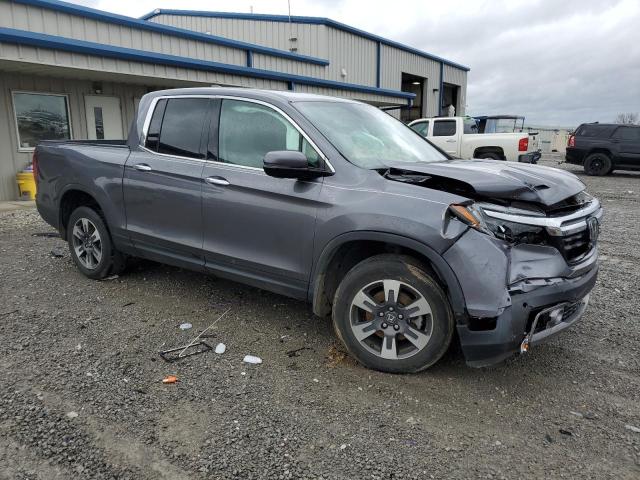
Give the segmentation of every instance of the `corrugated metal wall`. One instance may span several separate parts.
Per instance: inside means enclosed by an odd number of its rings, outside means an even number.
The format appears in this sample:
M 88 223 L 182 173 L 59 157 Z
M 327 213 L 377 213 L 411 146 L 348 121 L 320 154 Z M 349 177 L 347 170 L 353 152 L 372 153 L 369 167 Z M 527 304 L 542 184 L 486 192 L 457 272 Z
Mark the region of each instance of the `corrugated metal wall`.
M 344 31 L 315 24 L 302 24 L 271 21 L 204 17 L 162 14 L 149 20 L 158 23 L 239 40 L 288 51 L 291 47 L 297 47 L 297 53 L 329 59 L 330 65 L 325 67 L 261 55 L 254 55 L 254 66 L 258 68 L 276 69 L 280 71 L 363 85 L 375 86 L 376 78 L 376 42 Z M 346 70 L 346 76 L 342 75 L 342 69 Z M 296 37 L 296 41 L 289 40 Z
M 326 27 L 321 25 L 299 24 L 291 24 L 280 22 L 238 19 L 227 19 L 206 17 L 162 14 L 151 19 L 149 21 L 163 24 L 203 33 L 207 33 L 233 39 L 261 45 L 287 51 L 294 45 L 298 48 L 297 53 L 322 58 L 328 58 Z M 295 36 L 298 40 L 294 44 L 289 39 Z
M 53 35 L 59 35 L 64 37 L 110 45 L 137 49 L 238 65 L 246 65 L 246 55 L 243 50 L 216 45 L 138 29 L 90 19 L 37 7 L 8 2 L 0 1 L 0 27 L 6 27 Z
M 440 79 L 440 63 L 411 53 L 394 48 L 382 45 L 381 52 L 381 87 L 400 90 L 401 86 L 401 76 L 403 72 L 412 74 L 426 78 L 427 80 L 425 87 L 424 101 L 426 105 L 424 108 L 425 116 L 434 116 L 438 115 L 439 93 L 432 90 L 439 87 Z

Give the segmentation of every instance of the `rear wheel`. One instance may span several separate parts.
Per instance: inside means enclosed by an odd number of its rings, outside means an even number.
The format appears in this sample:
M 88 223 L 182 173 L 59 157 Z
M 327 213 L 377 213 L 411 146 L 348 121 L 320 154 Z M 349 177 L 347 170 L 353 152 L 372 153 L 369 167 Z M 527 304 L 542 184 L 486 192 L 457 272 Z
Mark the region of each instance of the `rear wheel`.
M 609 174 L 613 170 L 613 166 L 610 158 L 607 154 L 598 152 L 588 155 L 584 161 L 584 169 L 587 175 L 594 176 L 603 176 Z
M 125 266 L 125 257 L 114 249 L 108 230 L 101 215 L 93 209 L 83 206 L 75 209 L 69 218 L 67 229 L 67 239 L 72 259 L 80 271 L 86 276 L 93 279 L 101 279 L 111 274 L 121 273 Z
M 335 294 L 333 308 L 333 324 L 337 335 L 355 358 L 369 368 L 392 373 L 408 373 L 421 371 L 436 363 L 446 351 L 451 341 L 454 329 L 454 320 L 446 295 L 431 274 L 414 259 L 406 256 L 386 254 L 376 256 L 361 262 L 348 272 Z

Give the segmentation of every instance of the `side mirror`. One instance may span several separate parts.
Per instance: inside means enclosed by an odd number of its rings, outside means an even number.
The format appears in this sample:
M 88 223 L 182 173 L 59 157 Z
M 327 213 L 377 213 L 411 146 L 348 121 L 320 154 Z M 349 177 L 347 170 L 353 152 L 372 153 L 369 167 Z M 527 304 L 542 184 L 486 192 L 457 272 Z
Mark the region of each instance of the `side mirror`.
M 328 175 L 329 173 L 321 169 L 315 168 L 309 165 L 308 160 L 304 154 L 298 151 L 271 151 L 266 154 L 263 161 L 263 167 L 266 174 L 273 177 L 282 178 L 309 179 Z

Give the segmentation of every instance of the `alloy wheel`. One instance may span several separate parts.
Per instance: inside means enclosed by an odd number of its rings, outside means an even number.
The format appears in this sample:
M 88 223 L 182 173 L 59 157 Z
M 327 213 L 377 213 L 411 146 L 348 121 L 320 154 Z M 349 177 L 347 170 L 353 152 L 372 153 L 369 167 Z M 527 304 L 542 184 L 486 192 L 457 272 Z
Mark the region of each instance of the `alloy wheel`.
M 408 284 L 397 280 L 385 279 L 368 284 L 357 293 L 351 302 L 350 315 L 350 324 L 353 335 L 368 351 L 379 357 L 389 360 L 397 360 L 411 357 L 424 349 L 430 341 L 433 330 L 432 308 L 424 296 Z
M 82 266 L 89 270 L 93 270 L 97 268 L 101 261 L 102 257 L 102 240 L 99 231 L 93 222 L 86 218 L 79 218 L 75 223 L 73 227 L 73 248 L 78 259 Z

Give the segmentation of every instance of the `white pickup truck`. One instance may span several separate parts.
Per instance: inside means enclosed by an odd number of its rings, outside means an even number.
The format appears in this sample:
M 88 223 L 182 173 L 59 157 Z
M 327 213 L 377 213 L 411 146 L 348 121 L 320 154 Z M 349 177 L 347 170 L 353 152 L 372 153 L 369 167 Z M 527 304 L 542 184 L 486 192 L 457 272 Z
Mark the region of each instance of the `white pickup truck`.
M 414 120 L 408 126 L 453 157 L 465 159 L 478 158 L 514 161 L 526 163 L 537 163 L 541 155 L 539 151 L 534 151 L 531 144 L 528 133 L 478 133 L 476 120 L 471 117 L 438 117 Z

